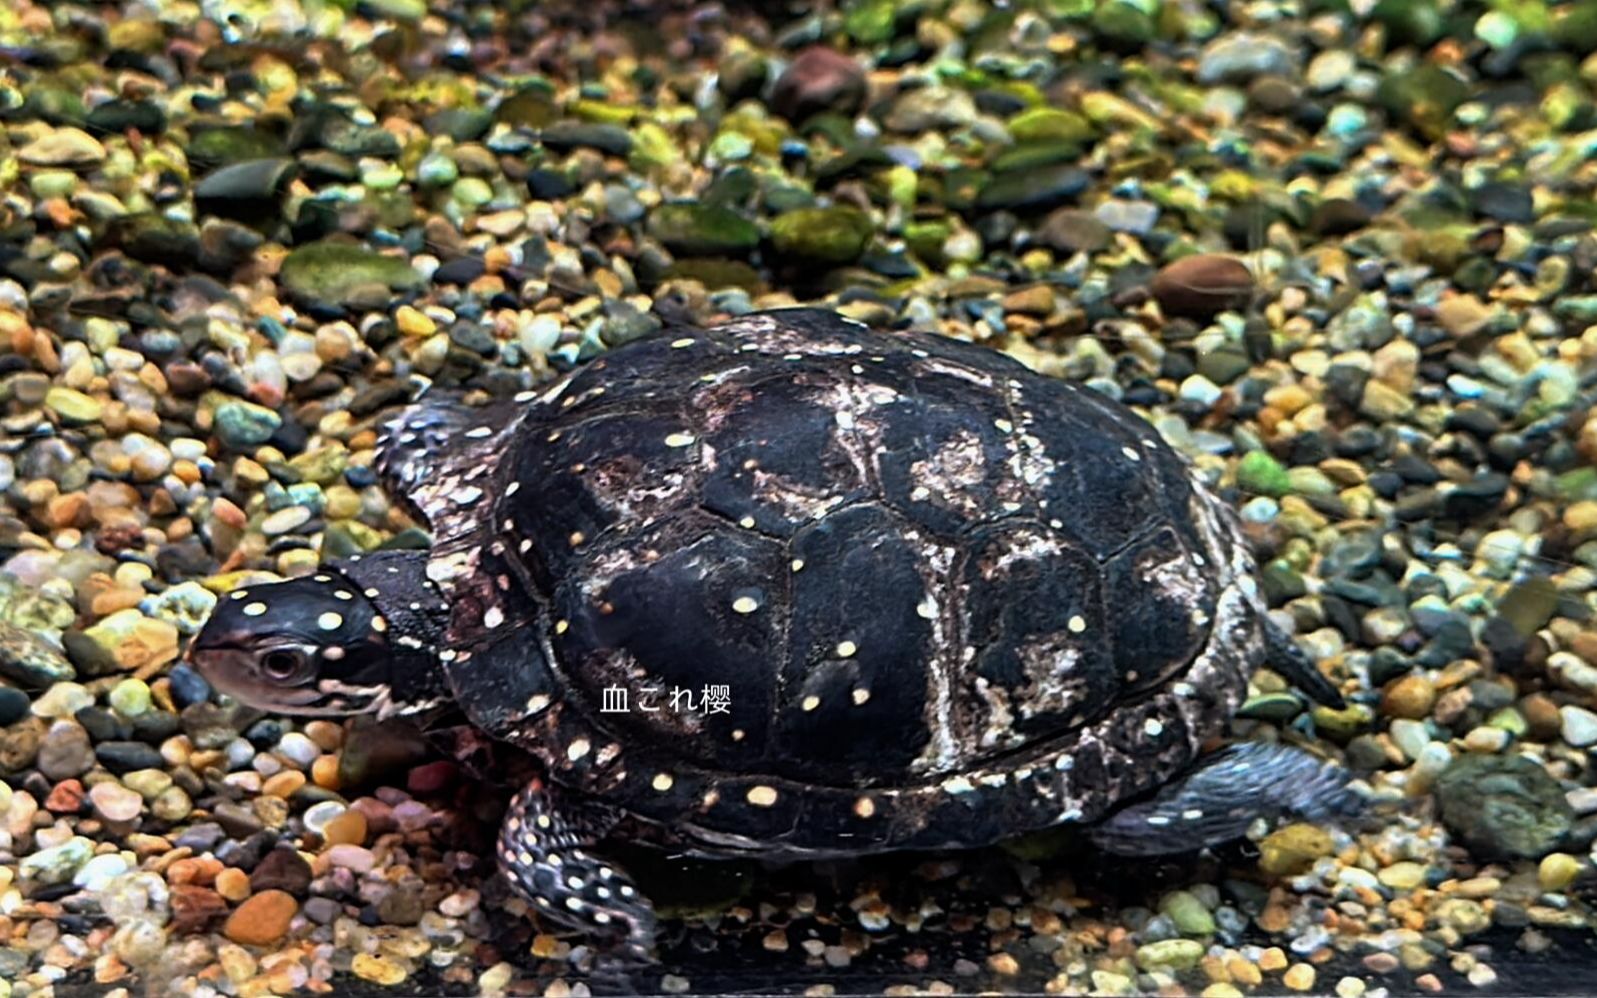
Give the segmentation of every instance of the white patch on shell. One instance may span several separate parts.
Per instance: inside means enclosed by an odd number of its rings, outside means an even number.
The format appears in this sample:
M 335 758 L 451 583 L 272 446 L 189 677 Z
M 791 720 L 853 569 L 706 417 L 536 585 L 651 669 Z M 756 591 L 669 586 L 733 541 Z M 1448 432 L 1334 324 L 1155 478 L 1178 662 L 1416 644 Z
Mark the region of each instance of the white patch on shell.
M 976 516 L 980 511 L 981 500 L 970 492 L 986 479 L 987 469 L 981 438 L 969 430 L 961 429 L 946 440 L 931 455 L 910 465 L 910 476 L 913 486 L 911 498 L 917 501 L 933 501 L 936 505 L 956 511 L 968 518 Z

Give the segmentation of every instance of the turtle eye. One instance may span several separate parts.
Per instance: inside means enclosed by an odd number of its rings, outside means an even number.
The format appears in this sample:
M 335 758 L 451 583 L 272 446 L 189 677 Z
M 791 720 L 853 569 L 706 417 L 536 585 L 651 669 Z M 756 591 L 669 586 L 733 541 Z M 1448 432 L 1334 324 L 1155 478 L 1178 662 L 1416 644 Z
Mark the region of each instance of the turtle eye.
M 299 673 L 305 662 L 305 657 L 301 652 L 290 649 L 276 649 L 266 653 L 261 659 L 261 670 L 267 677 L 282 681 L 290 680 Z

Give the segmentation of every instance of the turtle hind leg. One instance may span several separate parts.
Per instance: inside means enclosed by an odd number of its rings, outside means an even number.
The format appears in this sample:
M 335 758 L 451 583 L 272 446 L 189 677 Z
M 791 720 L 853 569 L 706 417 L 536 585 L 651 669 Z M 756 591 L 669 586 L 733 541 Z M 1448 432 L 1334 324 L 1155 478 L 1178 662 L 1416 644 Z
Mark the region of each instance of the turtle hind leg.
M 1319 703 L 1334 709 L 1343 709 L 1346 704 L 1336 687 L 1322 675 L 1313 662 L 1292 637 L 1268 618 L 1263 617 L 1263 628 L 1265 643 L 1265 664 L 1278 673 L 1292 685 Z
M 1089 832 L 1097 847 L 1116 855 L 1147 856 L 1183 853 L 1221 844 L 1242 836 L 1254 820 L 1292 814 L 1314 821 L 1327 820 L 1357 813 L 1361 799 L 1348 787 L 1349 773 L 1299 748 L 1275 744 L 1248 743 L 1227 748 L 1203 760 L 1195 769 L 1162 788 L 1152 799 L 1122 808 Z
M 591 935 L 597 945 L 593 985 L 628 994 L 632 975 L 652 966 L 656 921 L 652 906 L 625 872 L 587 851 L 612 829 L 620 817 L 612 808 L 556 791 L 539 778 L 528 782 L 514 797 L 502 823 L 498 845 L 499 861 L 513 888 L 542 919 Z

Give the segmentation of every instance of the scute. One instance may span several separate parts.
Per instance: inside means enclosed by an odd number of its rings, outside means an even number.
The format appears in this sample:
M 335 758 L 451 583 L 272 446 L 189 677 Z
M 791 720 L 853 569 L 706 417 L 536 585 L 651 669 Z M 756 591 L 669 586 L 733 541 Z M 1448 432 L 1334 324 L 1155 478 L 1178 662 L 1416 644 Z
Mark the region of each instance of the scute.
M 704 764 L 738 768 L 764 756 L 778 677 L 765 658 L 781 645 L 788 614 L 785 559 L 778 544 L 700 514 L 679 516 L 660 529 L 637 536 L 619 536 L 582 554 L 556 591 L 552 608 L 559 622 L 554 644 L 562 666 L 591 716 L 618 735 L 645 744 L 666 741 L 679 756 Z M 606 688 L 625 690 L 627 710 L 603 714 Z M 727 687 L 726 711 L 707 709 L 705 695 L 709 686 Z
M 774 724 L 774 772 L 826 783 L 878 783 L 907 773 L 936 728 L 936 683 L 930 664 L 939 651 L 935 623 L 919 610 L 939 578 L 937 546 L 903 529 L 889 512 L 875 504 L 851 507 L 831 515 L 801 532 L 791 545 L 791 620 L 788 649 L 781 663 L 781 696 Z
M 1113 637 L 1114 656 L 1122 688 L 1128 696 L 1156 687 L 1166 681 L 1197 653 L 1207 639 L 1214 619 L 1216 599 L 1211 570 L 1194 559 L 1201 556 L 1185 547 L 1173 527 L 1165 526 L 1137 541 L 1107 563 L 1106 602 L 1113 610 L 1107 617 Z
M 966 544 L 959 580 L 963 592 L 966 646 L 975 654 L 969 674 L 970 698 L 987 706 L 976 740 L 990 749 L 1009 749 L 1054 732 L 1077 728 L 1106 714 L 1122 696 L 1105 625 L 1120 609 L 1105 598 L 1102 573 L 1096 561 L 1059 532 L 1037 523 L 1018 521 L 988 527 L 973 535 Z
M 802 526 L 835 508 L 864 498 L 868 487 L 861 445 L 838 424 L 836 407 L 828 405 L 824 392 L 801 374 L 786 372 L 734 393 L 727 393 L 699 410 L 705 435 L 703 506 L 733 522 L 767 534 L 789 537 Z

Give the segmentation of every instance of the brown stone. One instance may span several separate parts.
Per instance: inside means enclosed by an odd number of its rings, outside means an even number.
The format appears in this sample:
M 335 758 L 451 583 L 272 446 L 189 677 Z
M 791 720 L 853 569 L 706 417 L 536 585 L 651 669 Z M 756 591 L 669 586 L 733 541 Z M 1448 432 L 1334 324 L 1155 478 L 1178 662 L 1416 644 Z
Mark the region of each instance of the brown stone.
M 227 904 L 216 891 L 194 884 L 178 884 L 170 889 L 170 904 L 172 912 L 172 927 L 179 935 L 206 931 L 227 915 Z
M 1382 696 L 1382 711 L 1386 716 L 1417 720 L 1425 718 L 1436 703 L 1437 693 L 1434 683 L 1422 675 L 1410 674 L 1389 683 Z
M 279 847 L 269 852 L 250 874 L 250 885 L 253 891 L 258 893 L 270 890 L 279 890 L 294 894 L 303 893 L 313 876 L 310 866 L 295 849 Z
M 801 121 L 816 113 L 829 110 L 849 114 L 857 112 L 863 104 L 866 92 L 866 78 L 864 70 L 854 59 L 821 45 L 814 45 L 800 52 L 775 83 L 769 103 L 772 109 L 793 122 Z
M 1232 257 L 1215 254 L 1201 254 L 1182 258 L 1163 267 L 1152 280 L 1151 290 L 1166 315 L 1205 319 L 1221 311 L 1242 307 L 1247 303 L 1254 287 L 1252 275 L 1244 263 Z
M 283 937 L 298 909 L 297 900 L 282 890 L 268 890 L 248 898 L 228 917 L 223 929 L 224 935 L 233 942 L 248 945 L 270 945 Z
M 348 810 L 329 821 L 324 830 L 324 838 L 328 845 L 344 844 L 364 846 L 367 834 L 367 820 L 365 815 L 356 810 Z

